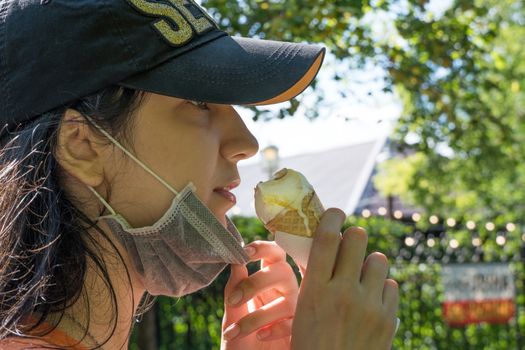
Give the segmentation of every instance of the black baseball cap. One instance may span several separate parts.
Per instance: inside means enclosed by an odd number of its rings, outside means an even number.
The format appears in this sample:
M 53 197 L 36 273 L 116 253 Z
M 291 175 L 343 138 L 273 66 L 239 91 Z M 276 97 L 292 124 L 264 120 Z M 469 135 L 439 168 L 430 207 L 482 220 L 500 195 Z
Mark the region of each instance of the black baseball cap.
M 318 72 L 325 54 L 323 46 L 234 37 L 222 31 L 206 11 L 192 0 L 0 0 L 0 125 L 21 123 L 50 110 L 114 84 L 155 93 L 204 102 L 241 105 L 262 105 L 286 101 L 301 93 L 311 82 Z

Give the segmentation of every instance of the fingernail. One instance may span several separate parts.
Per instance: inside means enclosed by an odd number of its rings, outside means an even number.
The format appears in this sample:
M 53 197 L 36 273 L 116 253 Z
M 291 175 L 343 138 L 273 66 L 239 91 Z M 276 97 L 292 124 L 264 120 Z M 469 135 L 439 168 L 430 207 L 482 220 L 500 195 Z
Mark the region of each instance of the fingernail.
M 244 250 L 249 257 L 251 257 L 255 255 L 256 251 L 256 249 L 255 248 L 251 246 L 248 246 L 244 248 Z
M 271 334 L 271 329 L 266 328 L 257 333 L 257 337 L 260 341 L 261 340 L 268 338 Z
M 238 290 L 240 289 L 236 290 L 229 296 L 228 301 L 229 304 L 234 305 L 238 304 L 241 300 L 243 296 L 243 294 L 242 290 Z
M 231 325 L 224 331 L 223 335 L 226 340 L 232 340 L 240 334 L 240 328 L 238 324 L 235 323 Z

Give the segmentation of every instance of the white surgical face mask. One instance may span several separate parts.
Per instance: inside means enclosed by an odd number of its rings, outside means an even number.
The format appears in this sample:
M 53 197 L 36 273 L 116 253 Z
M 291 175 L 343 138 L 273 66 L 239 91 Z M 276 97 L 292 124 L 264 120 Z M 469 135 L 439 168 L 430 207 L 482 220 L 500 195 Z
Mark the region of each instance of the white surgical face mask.
M 226 229 L 215 216 L 202 202 L 197 196 L 195 187 L 191 182 L 179 193 L 127 150 L 104 130 L 97 126 L 104 135 L 140 166 L 159 181 L 175 195 L 170 207 L 164 215 L 151 226 L 134 228 L 119 214 L 91 187 L 92 191 L 112 214 L 97 218 L 106 222 L 110 229 L 123 245 L 131 259 L 133 266 L 146 289 L 151 295 L 183 296 L 208 286 L 228 264 L 245 264 L 249 260 L 243 249 L 243 239 L 228 217 Z

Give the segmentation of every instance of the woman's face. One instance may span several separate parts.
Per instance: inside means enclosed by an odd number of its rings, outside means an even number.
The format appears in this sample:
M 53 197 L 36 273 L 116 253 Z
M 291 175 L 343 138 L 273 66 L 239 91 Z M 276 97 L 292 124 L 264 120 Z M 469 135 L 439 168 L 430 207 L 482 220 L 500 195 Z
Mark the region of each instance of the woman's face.
M 240 182 L 237 163 L 256 154 L 258 150 L 258 143 L 235 110 L 230 105 L 206 104 L 198 106 L 189 101 L 155 94 L 148 94 L 144 102 L 137 110 L 131 133 L 132 153 L 155 173 L 180 192 L 190 181 L 195 185 L 197 195 L 222 223 L 226 225 L 225 213 L 236 204 L 218 191 L 226 187 L 238 186 Z M 104 170 L 111 187 L 109 200 L 114 209 L 126 218 L 133 227 L 137 227 L 151 225 L 163 215 L 171 204 L 175 195 L 116 147 Z

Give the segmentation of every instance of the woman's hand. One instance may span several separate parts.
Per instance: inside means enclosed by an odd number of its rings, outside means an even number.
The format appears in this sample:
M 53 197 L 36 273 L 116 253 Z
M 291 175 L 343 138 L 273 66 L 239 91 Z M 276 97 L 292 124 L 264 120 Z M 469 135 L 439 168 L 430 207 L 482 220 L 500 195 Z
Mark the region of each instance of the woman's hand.
M 230 278 L 225 289 L 225 313 L 222 326 L 223 334 L 221 345 L 221 350 L 285 350 L 290 349 L 290 340 L 292 323 L 298 296 L 298 283 L 295 275 L 291 267 L 286 261 L 286 253 L 273 242 L 257 241 L 248 245 L 245 249 L 252 261 L 261 260 L 261 269 L 248 277 L 247 268 L 243 265 L 232 265 Z
M 387 258 L 382 253 L 373 253 L 365 260 L 367 241 L 367 234 L 362 228 L 351 228 L 345 231 L 342 238 L 340 232 L 346 216 L 340 209 L 329 209 L 324 213 L 314 239 L 307 269 L 303 279 L 292 331 L 292 350 L 341 350 L 345 349 L 358 350 L 390 350 L 396 327 L 396 313 L 398 305 L 398 287 L 396 282 L 387 278 L 388 272 Z

